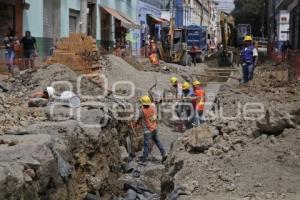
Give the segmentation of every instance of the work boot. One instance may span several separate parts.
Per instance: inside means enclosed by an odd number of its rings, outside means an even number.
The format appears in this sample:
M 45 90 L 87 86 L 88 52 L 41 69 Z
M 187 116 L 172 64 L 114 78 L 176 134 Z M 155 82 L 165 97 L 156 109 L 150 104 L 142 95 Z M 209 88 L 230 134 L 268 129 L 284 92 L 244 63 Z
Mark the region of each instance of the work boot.
M 162 158 L 162 163 L 163 163 L 167 160 L 167 156 L 165 154 Z

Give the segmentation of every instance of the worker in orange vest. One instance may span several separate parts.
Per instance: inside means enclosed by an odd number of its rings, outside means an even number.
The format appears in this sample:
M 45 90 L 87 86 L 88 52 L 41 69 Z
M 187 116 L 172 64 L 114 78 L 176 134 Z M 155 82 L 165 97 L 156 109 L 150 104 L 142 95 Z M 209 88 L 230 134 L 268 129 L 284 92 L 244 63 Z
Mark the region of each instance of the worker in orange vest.
M 140 103 L 142 104 L 137 121 L 141 123 L 144 134 L 143 155 L 140 160 L 144 165 L 147 161 L 150 150 L 150 140 L 151 140 L 155 143 L 159 150 L 161 154 L 162 158 L 162 162 L 163 162 L 167 159 L 166 155 L 165 150 L 158 137 L 158 120 L 156 108 L 154 103 L 151 102 L 151 98 L 148 96 L 142 96 L 140 99 Z
M 205 90 L 201 85 L 201 83 L 197 80 L 193 82 L 194 92 L 195 98 L 193 99 L 193 103 L 195 111 L 194 124 L 194 126 L 198 126 L 202 123 L 203 119 L 203 115 L 205 106 Z
M 157 48 L 156 44 L 154 40 L 151 40 L 150 47 L 149 55 L 149 59 L 152 65 L 159 65 L 160 63 L 157 52 Z

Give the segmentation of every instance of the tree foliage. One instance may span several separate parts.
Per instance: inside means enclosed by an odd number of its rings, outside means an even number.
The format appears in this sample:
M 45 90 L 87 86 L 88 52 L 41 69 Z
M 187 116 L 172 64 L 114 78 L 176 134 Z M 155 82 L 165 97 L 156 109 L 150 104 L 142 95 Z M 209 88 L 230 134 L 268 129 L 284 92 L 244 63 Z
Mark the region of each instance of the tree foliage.
M 268 12 L 268 0 L 236 0 L 234 1 L 235 5 L 235 9 L 232 11 L 232 15 L 235 17 L 236 23 L 237 24 L 250 24 L 252 27 L 252 32 L 254 36 L 261 36 L 262 34 L 261 28 L 264 27 L 266 33 L 267 26 Z

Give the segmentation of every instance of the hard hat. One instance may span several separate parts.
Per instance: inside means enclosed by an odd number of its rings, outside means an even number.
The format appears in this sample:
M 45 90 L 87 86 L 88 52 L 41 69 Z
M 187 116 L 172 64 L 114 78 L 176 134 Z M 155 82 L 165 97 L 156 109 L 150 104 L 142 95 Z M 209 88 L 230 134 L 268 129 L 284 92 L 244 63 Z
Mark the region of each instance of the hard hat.
M 47 87 L 47 89 L 46 89 L 49 96 L 49 97 L 53 97 L 55 93 L 55 89 L 52 87 Z
M 189 82 L 184 82 L 182 86 L 182 89 L 185 90 L 189 89 L 191 85 L 190 84 Z
M 172 77 L 170 80 L 171 84 L 174 85 L 175 85 L 178 80 L 176 77 Z
M 147 96 L 142 96 L 140 99 L 141 104 L 144 105 L 151 105 L 152 102 L 151 101 L 150 97 L 146 95 Z
M 193 82 L 193 86 L 200 86 L 202 84 L 197 80 Z
M 244 41 L 252 41 L 254 39 L 249 35 L 247 35 L 244 37 Z

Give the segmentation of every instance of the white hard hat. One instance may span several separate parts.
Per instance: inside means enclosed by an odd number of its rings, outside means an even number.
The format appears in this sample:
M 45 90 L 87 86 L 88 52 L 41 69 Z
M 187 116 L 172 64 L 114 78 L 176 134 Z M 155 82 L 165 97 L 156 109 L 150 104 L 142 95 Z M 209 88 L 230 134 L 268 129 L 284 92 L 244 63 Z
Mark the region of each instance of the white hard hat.
M 55 93 L 55 89 L 52 87 L 47 87 L 47 92 L 49 96 L 49 97 L 53 97 Z

